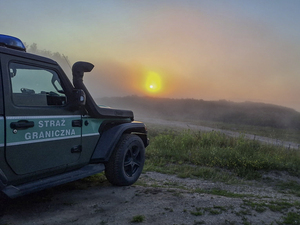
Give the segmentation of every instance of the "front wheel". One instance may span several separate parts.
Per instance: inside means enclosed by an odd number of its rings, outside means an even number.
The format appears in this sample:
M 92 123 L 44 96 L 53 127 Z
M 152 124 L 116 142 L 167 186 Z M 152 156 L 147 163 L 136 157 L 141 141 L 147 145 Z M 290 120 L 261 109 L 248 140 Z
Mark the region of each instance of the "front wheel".
M 120 139 L 110 158 L 109 162 L 106 165 L 105 170 L 105 174 L 109 182 L 115 185 L 122 186 L 127 186 L 132 184 L 136 182 L 142 172 L 145 160 L 145 148 L 143 143 L 141 139 L 136 135 L 128 134 L 124 134 Z

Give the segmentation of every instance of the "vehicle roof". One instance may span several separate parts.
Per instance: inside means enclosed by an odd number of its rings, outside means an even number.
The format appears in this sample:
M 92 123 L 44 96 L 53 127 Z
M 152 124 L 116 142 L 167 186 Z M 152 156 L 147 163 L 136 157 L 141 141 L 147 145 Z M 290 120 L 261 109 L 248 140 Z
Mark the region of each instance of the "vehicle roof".
M 21 57 L 28 59 L 30 59 L 42 62 L 49 63 L 54 65 L 58 65 L 57 62 L 51 59 L 41 56 L 29 53 L 22 51 L 9 48 L 1 46 L 0 47 L 0 54 L 6 54 Z

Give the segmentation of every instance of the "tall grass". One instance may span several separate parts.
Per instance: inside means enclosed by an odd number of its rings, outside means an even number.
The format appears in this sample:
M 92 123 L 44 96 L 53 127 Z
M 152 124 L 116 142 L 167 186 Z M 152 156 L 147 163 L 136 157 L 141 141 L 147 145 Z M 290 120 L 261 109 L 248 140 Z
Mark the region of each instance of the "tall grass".
M 206 132 L 208 133 L 194 132 L 189 130 L 185 130 L 177 133 L 171 131 L 162 133 L 152 133 L 156 134 L 151 139 L 151 143 L 147 149 L 146 154 L 147 159 L 146 164 L 148 168 L 152 166 L 159 167 L 163 170 L 175 165 L 187 165 L 224 168 L 229 170 L 241 177 L 252 179 L 260 176 L 260 171 L 267 171 L 274 170 L 287 171 L 292 174 L 299 174 L 300 170 L 300 150 L 290 150 L 276 146 L 263 144 L 257 141 L 247 139 L 242 136 L 237 138 L 229 137 L 224 134 L 217 132 Z

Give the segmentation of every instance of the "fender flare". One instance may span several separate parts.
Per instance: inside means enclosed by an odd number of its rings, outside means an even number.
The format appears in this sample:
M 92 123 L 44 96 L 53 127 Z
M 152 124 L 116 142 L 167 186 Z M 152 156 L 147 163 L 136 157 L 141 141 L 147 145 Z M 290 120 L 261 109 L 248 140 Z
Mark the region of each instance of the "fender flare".
M 147 130 L 143 122 L 132 121 L 134 122 L 120 124 L 113 127 L 100 133 L 100 137 L 93 154 L 91 158 L 91 163 L 99 163 L 108 162 L 109 159 L 113 151 L 119 140 L 124 133 L 130 134 L 131 133 L 135 134 L 141 138 L 143 142 L 145 147 L 147 147 L 149 142 L 148 138 L 147 137 Z

